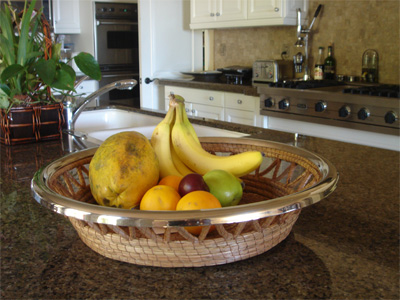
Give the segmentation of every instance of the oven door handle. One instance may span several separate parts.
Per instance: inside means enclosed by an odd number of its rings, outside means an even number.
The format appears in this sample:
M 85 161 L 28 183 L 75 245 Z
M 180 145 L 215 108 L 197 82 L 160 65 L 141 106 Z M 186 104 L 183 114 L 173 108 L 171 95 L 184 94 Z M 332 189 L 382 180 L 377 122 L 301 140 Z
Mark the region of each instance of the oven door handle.
M 96 25 L 98 26 L 103 25 L 138 25 L 138 22 L 130 22 L 120 21 L 116 22 L 110 21 L 112 22 L 108 21 L 96 21 Z
M 139 74 L 137 73 L 117 73 L 115 74 L 102 74 L 102 77 L 105 78 L 122 77 L 135 76 L 139 76 Z

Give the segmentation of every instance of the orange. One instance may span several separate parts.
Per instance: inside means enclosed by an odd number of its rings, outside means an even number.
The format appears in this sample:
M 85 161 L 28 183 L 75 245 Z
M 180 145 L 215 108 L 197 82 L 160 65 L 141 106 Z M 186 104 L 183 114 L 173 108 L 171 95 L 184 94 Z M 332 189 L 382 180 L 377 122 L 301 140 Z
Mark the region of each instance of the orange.
M 144 195 L 141 201 L 140 206 L 140 210 L 175 210 L 178 202 L 181 198 L 178 192 L 173 188 L 169 186 L 163 185 L 156 185 L 148 190 Z
M 158 184 L 161 185 L 165 185 L 173 187 L 177 192 L 179 187 L 180 181 L 181 181 L 183 177 L 175 175 L 168 175 L 161 179 Z
M 194 191 L 187 194 L 179 200 L 177 205 L 176 210 L 191 210 L 206 209 L 221 208 L 221 205 L 219 201 L 215 196 L 208 192 L 204 191 Z M 187 231 L 195 235 L 199 235 L 202 229 L 202 226 L 194 226 L 192 227 L 184 227 Z M 214 229 L 214 225 L 210 229 L 210 231 Z

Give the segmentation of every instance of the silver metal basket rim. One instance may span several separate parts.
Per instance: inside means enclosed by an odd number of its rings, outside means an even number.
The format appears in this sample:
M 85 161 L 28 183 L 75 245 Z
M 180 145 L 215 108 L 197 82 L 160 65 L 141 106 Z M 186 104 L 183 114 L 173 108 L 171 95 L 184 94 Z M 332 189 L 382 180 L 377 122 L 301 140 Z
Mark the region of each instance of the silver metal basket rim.
M 52 190 L 47 184 L 49 178 L 62 167 L 76 160 L 92 156 L 98 148 L 92 148 L 72 153 L 57 159 L 36 172 L 31 182 L 31 192 L 34 199 L 43 206 L 60 214 L 89 222 L 120 226 L 149 227 L 200 226 L 244 222 L 282 214 L 303 208 L 318 202 L 331 194 L 336 188 L 339 177 L 337 170 L 329 161 L 321 156 L 304 149 L 281 143 L 247 138 L 233 138 L 209 137 L 207 138 L 200 138 L 201 142 L 205 142 L 258 145 L 281 150 L 296 154 L 306 158 L 315 164 L 319 169 L 323 176 L 322 180 L 310 188 L 285 196 L 254 203 L 216 209 L 185 211 L 143 211 L 135 209 L 131 210 L 108 207 L 81 202 L 61 195 Z

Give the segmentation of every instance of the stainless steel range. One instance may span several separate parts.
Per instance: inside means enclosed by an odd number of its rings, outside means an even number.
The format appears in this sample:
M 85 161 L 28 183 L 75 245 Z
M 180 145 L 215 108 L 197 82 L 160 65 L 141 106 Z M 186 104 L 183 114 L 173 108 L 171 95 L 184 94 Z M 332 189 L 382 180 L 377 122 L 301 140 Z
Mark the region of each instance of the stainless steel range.
M 260 95 L 260 114 L 268 116 L 335 126 L 347 128 L 394 135 L 399 135 L 400 95 L 399 85 L 381 85 L 351 84 L 341 82 L 325 81 L 289 81 L 258 85 L 257 88 Z

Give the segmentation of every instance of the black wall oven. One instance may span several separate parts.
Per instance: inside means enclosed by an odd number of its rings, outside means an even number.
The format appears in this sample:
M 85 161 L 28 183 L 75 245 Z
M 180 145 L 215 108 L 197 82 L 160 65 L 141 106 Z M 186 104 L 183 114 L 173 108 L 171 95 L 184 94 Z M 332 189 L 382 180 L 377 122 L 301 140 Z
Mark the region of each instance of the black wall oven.
M 139 83 L 139 49 L 138 26 L 138 14 L 137 3 L 117 3 L 95 2 L 95 56 L 100 65 L 102 75 L 102 79 L 99 83 L 100 88 L 114 81 L 125 79 L 136 79 Z M 140 91 L 139 84 L 131 90 L 113 90 L 99 98 L 99 105 L 123 105 L 140 108 Z

